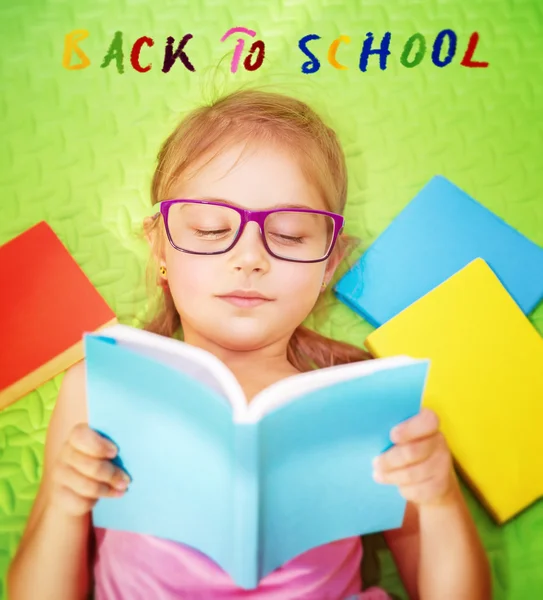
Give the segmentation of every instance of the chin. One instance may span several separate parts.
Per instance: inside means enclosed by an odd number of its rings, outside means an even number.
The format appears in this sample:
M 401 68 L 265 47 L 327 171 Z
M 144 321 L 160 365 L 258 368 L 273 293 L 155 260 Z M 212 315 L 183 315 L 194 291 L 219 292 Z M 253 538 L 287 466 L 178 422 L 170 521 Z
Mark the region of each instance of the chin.
M 221 327 L 218 335 L 218 330 L 214 330 L 211 337 L 224 348 L 234 351 L 251 351 L 256 350 L 264 346 L 270 342 L 270 336 L 262 326 L 255 322 L 253 326 L 231 327 Z

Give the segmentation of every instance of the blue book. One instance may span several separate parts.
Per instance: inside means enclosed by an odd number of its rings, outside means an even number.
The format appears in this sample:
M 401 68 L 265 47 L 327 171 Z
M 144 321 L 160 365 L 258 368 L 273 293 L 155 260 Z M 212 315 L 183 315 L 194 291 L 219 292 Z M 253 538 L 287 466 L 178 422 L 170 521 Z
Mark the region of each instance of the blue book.
M 84 337 L 89 425 L 115 442 L 119 448 L 118 461 L 134 480 L 122 498 L 100 498 L 93 510 L 94 526 L 160 536 L 187 545 L 205 554 L 227 572 L 239 587 L 254 589 L 264 576 L 313 547 L 344 538 L 402 526 L 406 503 L 395 486 L 378 484 L 372 480 L 372 459 L 390 447 L 390 428 L 419 412 L 429 369 L 429 360 L 400 356 L 331 367 L 289 377 L 266 388 L 248 403 L 242 389 L 232 372 L 213 354 L 179 341 L 119 324 Z
M 435 176 L 397 216 L 335 287 L 335 293 L 339 299 L 375 327 L 379 327 L 477 258 L 483 258 L 525 314 L 529 314 L 543 297 L 543 249 L 524 236 L 443 176 Z

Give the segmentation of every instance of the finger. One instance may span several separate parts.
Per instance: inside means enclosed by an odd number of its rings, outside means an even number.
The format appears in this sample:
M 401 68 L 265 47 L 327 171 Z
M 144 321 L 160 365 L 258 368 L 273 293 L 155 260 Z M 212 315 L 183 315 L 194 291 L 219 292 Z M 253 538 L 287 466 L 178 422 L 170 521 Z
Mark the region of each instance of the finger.
M 441 480 L 447 477 L 451 462 L 450 455 L 444 451 L 442 452 L 434 452 L 429 458 L 422 462 L 390 471 L 375 471 L 374 476 L 375 480 L 381 483 L 396 485 L 401 487 L 406 486 L 423 484 L 427 482 L 431 479 Z
M 418 484 L 426 481 L 432 478 L 434 474 L 431 466 L 428 460 L 424 461 L 424 462 L 391 471 L 374 470 L 374 479 L 379 483 L 401 486 Z
M 373 467 L 381 471 L 385 471 L 397 469 L 412 464 L 420 463 L 428 458 L 436 449 L 440 443 L 440 433 L 431 436 L 403 444 L 396 445 L 374 459 Z
M 116 456 L 118 451 L 117 446 L 95 431 L 91 429 L 84 423 L 79 423 L 72 431 L 70 435 L 69 442 L 72 446 L 81 452 L 97 458 L 112 458 Z
M 65 458 L 65 463 L 69 465 L 83 475 L 91 479 L 104 483 L 121 490 L 126 489 L 131 480 L 127 473 L 113 464 L 110 460 L 98 459 L 82 453 L 71 446 Z
M 56 482 L 62 486 L 70 489 L 78 495 L 88 499 L 96 500 L 101 497 L 112 496 L 116 497 L 121 495 L 125 492 L 111 488 L 108 484 L 86 477 L 71 466 L 63 464 L 58 468 L 56 476 Z
M 437 414 L 429 408 L 423 408 L 420 413 L 398 425 L 391 430 L 390 437 L 393 443 L 398 444 L 429 436 L 439 430 L 439 420 Z

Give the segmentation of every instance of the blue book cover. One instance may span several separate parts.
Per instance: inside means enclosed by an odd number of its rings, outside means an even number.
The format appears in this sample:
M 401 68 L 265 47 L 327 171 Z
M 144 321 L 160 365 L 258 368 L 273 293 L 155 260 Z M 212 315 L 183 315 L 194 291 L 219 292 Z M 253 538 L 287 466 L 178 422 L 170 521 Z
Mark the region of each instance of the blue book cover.
M 372 477 L 372 459 L 392 445 L 388 436 L 393 426 L 419 413 L 430 364 L 428 360 L 399 356 L 336 366 L 290 377 L 271 385 L 247 403 L 242 389 L 230 370 L 212 354 L 179 341 L 119 324 L 97 333 L 84 335 L 89 426 L 113 440 L 119 447 L 118 461 L 133 478 L 128 490 L 122 498 L 100 498 L 93 510 L 93 525 L 157 536 L 183 543 L 202 552 L 227 572 L 239 587 L 254 589 L 262 578 L 291 559 L 316 546 L 348 537 L 395 528 L 402 524 L 406 503 L 395 486 L 377 484 Z
M 436 175 L 397 216 L 335 287 L 335 293 L 339 299 L 375 327 L 380 326 L 464 267 L 476 258 L 483 258 L 525 314 L 529 314 L 543 297 L 543 249 L 534 243 L 444 177 Z

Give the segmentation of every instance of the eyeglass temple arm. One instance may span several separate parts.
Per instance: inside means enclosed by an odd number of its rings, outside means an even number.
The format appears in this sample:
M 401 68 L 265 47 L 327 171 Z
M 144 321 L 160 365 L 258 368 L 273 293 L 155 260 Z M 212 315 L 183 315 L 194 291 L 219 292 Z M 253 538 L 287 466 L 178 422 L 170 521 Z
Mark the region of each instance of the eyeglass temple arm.
M 160 201 L 156 203 L 155 202 L 154 206 L 157 210 L 158 208 L 157 212 L 152 215 L 152 219 L 155 220 L 159 217 L 160 217 L 161 213 L 160 207 L 161 207 L 163 201 Z

